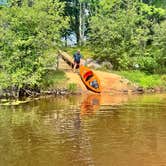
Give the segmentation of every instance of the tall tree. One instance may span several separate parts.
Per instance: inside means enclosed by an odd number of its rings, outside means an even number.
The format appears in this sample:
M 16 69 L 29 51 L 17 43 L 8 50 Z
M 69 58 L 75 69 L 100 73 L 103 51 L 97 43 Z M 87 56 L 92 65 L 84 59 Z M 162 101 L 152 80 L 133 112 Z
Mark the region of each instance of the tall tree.
M 156 60 L 157 61 L 159 65 L 158 66 L 158 72 L 161 72 L 166 73 L 166 20 L 164 21 L 159 24 L 154 25 L 154 31 L 155 33 L 153 39 L 153 55 Z
M 87 34 L 89 27 L 89 22 L 90 18 L 96 11 L 98 6 L 99 0 L 62 0 L 60 1 L 65 2 L 65 15 L 70 17 L 70 28 L 64 31 L 64 36 L 67 36 L 74 32 L 76 36 L 77 42 L 77 44 L 81 45 L 84 43 L 85 37 Z
M 66 18 L 62 16 L 63 14 L 64 5 L 57 0 L 51 1 L 53 0 L 35 0 L 33 7 L 29 7 L 29 1 L 23 0 L 21 5 L 12 0 L 10 6 L 0 10 L 0 64 L 1 68 L 0 73 L 0 86 L 3 87 L 14 86 L 21 87 L 27 84 L 32 85 L 40 83 L 41 75 L 45 72 L 44 68 L 47 61 L 52 57 L 46 57 L 44 53 L 47 50 L 53 47 L 59 47 L 61 40 L 61 30 L 67 27 L 67 23 Z

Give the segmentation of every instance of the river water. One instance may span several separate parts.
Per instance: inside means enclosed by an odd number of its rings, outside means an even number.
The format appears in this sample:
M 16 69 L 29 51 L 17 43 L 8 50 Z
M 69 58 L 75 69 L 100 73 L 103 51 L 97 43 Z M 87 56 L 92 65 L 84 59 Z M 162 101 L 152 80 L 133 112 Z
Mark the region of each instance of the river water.
M 166 166 L 166 95 L 151 95 L 129 96 L 98 95 L 90 94 L 89 95 L 51 98 L 45 98 L 17 106 L 0 106 L 0 166 L 141 166 Z

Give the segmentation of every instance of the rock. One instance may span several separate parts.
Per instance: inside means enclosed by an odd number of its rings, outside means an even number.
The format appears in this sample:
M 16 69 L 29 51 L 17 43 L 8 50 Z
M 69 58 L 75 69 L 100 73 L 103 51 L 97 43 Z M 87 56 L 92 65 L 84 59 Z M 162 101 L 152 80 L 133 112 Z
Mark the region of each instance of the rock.
M 128 89 L 124 89 L 123 92 L 124 93 L 128 93 Z
M 125 79 L 120 79 L 120 82 L 123 83 L 127 84 L 131 84 L 129 80 Z
M 87 60 L 86 58 L 86 63 L 88 64 L 94 61 L 93 60 L 92 58 L 88 58 Z
M 99 69 L 103 67 L 96 61 L 91 58 L 88 58 L 85 63 L 85 67 L 86 66 L 90 68 Z
M 87 63 L 87 67 L 97 69 L 99 69 L 103 67 L 98 63 L 95 61 L 90 62 L 88 65 Z
M 163 87 L 157 87 L 153 89 L 157 92 L 162 92 L 166 91 L 166 89 Z
M 111 62 L 105 61 L 101 63 L 102 67 L 106 68 L 107 69 L 112 70 L 113 68 L 113 64 L 112 66 Z
M 112 66 L 111 62 L 109 62 L 105 61 L 100 64 L 98 61 L 91 59 L 93 58 L 88 58 L 85 63 L 86 66 L 87 64 L 87 68 L 88 67 L 96 69 L 99 69 L 104 67 L 105 68 L 111 70 L 113 69 L 113 64 Z
M 142 87 L 134 87 L 134 89 L 132 89 L 132 93 L 141 94 L 143 94 L 145 91 L 146 90 Z
M 139 93 L 144 93 L 145 91 L 143 87 L 139 87 L 135 90 Z
M 148 93 L 154 93 L 156 90 L 153 88 L 147 88 L 146 91 Z
M 67 89 L 61 89 L 60 94 L 62 95 L 66 95 L 67 93 Z

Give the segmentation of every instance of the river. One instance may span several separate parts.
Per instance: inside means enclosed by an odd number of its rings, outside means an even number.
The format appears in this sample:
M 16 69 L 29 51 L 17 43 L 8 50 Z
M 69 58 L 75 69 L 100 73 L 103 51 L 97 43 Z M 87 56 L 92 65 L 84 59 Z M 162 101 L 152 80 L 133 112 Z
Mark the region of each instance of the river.
M 102 96 L 93 94 L 89 94 L 81 96 L 60 97 L 50 98 L 45 98 L 16 106 L 0 106 L 0 166 L 141 166 L 166 166 L 166 95 L 162 94 L 158 95 L 146 95 L 126 96 L 128 95 L 115 96 L 107 94 Z

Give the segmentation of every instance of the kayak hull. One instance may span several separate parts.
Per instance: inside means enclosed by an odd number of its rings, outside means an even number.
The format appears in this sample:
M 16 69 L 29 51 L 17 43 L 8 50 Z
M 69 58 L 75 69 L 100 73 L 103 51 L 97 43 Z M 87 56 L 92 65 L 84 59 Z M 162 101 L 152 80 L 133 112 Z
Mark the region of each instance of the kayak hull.
M 101 93 L 101 84 L 99 79 L 95 73 L 90 69 L 89 68 L 84 66 L 80 66 L 80 76 L 83 82 L 87 88 L 87 89 L 97 93 Z

